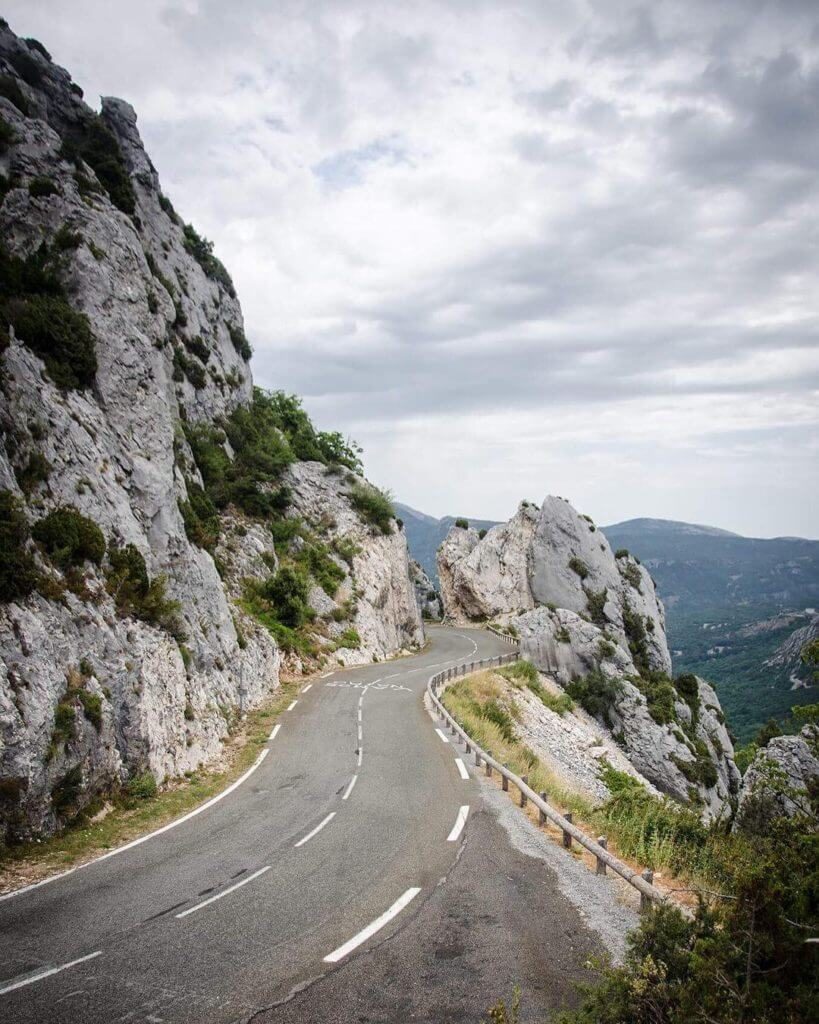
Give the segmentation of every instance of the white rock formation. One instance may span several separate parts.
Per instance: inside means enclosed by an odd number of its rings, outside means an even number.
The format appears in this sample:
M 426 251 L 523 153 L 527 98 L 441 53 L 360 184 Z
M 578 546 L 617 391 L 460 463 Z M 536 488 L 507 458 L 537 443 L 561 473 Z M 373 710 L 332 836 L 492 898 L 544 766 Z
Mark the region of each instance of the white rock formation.
M 819 726 L 806 724 L 799 734 L 774 737 L 756 756 L 745 772 L 740 793 L 735 827 L 741 827 L 745 818 L 754 814 L 754 804 L 761 805 L 760 809 L 764 815 L 772 814 L 790 817 L 810 813 L 811 801 L 809 793 L 812 789 L 815 798 L 816 789 L 819 784 Z
M 415 590 L 416 599 L 422 618 L 434 620 L 440 620 L 443 616 L 443 606 L 440 596 L 429 577 L 418 561 L 410 558 L 410 574 Z
M 0 114 L 15 136 L 0 156 L 0 171 L 9 184 L 0 194 L 0 225 L 5 251 L 24 259 L 46 247 L 71 306 L 86 315 L 93 333 L 98 367 L 91 388 L 61 391 L 24 337 L 0 330 L 0 489 L 14 494 L 30 524 L 61 505 L 71 505 L 99 526 L 108 544 L 133 544 L 144 558 L 150 578 L 166 577 L 168 597 L 176 600 L 187 639 L 181 645 L 165 629 L 117 614 L 101 569 L 89 564 L 69 583 L 37 553 L 38 566 L 50 585 L 15 603 L 0 604 L 0 839 L 49 833 L 72 813 L 137 772 L 149 770 L 161 781 L 216 758 L 235 714 L 259 704 L 278 684 L 281 655 L 270 634 L 234 604 L 246 579 L 264 579 L 277 564 L 269 529 L 240 517 L 225 516 L 217 555 L 224 581 L 211 554 L 189 541 L 178 505 L 188 497 L 186 479 L 202 484 L 182 426 L 215 422 L 249 401 L 252 391 L 240 306 L 225 270 L 198 251 L 160 190 L 157 175 L 140 141 L 133 109 L 121 100 L 105 99 L 99 119 L 84 103 L 67 73 L 0 25 L 2 72 L 16 80 L 27 112 L 0 96 Z M 345 653 L 349 661 L 381 657 L 419 641 L 422 629 L 409 577 L 404 535 L 372 536 L 344 499 L 341 480 L 325 481 L 323 467 L 295 465 L 290 473 L 299 511 L 332 509 L 361 544 L 354 561 L 361 648 Z M 67 159 L 65 145 L 84 125 L 111 132 L 135 196 L 133 216 L 116 207 L 88 163 Z M 19 53 L 36 66 L 41 82 L 33 87 L 19 77 L 9 59 Z M 47 459 L 47 479 L 20 485 L 31 456 Z M 75 719 L 65 738 L 55 742 L 55 715 L 62 702 Z M 39 178 L 51 189 L 28 189 Z
M 700 803 L 709 817 L 721 814 L 740 785 L 732 747 L 713 688 L 702 680 L 696 680 L 698 721 L 693 722 L 690 707 L 667 679 L 662 690 L 664 712 L 657 704 L 658 677 L 670 675 L 671 660 L 666 641 L 664 610 L 649 573 L 631 556 L 615 557 L 602 533 L 563 498 L 547 497 L 540 509 L 524 501 L 510 522 L 491 529 L 481 541 L 475 532 L 453 528 L 438 551 L 438 564 L 446 615 L 455 620 L 496 619 L 516 627 L 522 655 L 564 687 L 586 677 L 611 684 L 598 716 L 609 728 L 636 769 L 662 791 L 682 801 Z

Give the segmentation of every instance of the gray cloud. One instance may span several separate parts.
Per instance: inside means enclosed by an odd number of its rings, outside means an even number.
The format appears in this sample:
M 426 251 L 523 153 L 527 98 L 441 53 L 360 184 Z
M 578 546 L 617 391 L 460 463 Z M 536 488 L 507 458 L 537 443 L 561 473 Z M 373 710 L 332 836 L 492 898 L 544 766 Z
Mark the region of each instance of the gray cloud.
M 212 238 L 237 282 L 256 351 L 253 370 L 262 384 L 301 392 L 319 423 L 360 437 L 372 476 L 426 511 L 508 515 L 520 497 L 566 492 L 602 521 L 649 514 L 703 521 L 756 533 L 815 533 L 819 308 L 816 301 L 819 245 L 819 12 L 810 0 L 666 0 L 627 6 L 592 0 L 557 5 L 429 0 L 401 7 L 364 0 L 246 0 L 242 3 L 78 0 L 69 14 L 57 0 L 10 0 L 6 14 L 15 30 L 41 38 L 88 92 L 121 94 L 135 104 L 147 145 L 176 207 Z

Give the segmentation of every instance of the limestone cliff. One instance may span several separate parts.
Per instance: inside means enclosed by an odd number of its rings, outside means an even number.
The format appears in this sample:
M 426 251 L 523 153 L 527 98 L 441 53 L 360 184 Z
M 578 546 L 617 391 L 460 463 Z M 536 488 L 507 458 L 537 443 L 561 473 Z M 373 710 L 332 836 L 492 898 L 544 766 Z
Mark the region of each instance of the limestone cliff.
M 604 535 L 564 499 L 549 496 L 540 508 L 524 501 L 511 521 L 493 528 L 481 540 L 475 531 L 453 528 L 439 550 L 438 565 L 446 614 L 454 620 L 497 619 L 517 629 L 522 655 L 574 695 L 616 739 L 636 769 L 661 790 L 682 801 L 702 804 L 708 816 L 720 814 L 739 787 L 739 773 L 733 761 L 733 750 L 716 694 L 706 681 L 688 676 L 676 683 L 670 679 L 671 661 L 666 640 L 664 610 L 649 572 L 626 551 L 612 552 Z
M 315 433 L 298 405 L 254 394 L 241 311 L 231 279 L 207 242 L 177 216 L 140 141 L 133 109 L 121 100 L 104 99 L 100 115 L 84 104 L 80 88 L 39 49 L 17 38 L 2 21 L 0 28 L 0 428 L 0 839 L 48 833 L 107 791 L 148 770 L 158 782 L 216 758 L 236 714 L 261 702 L 278 684 L 283 644 L 296 668 L 328 658 L 371 661 L 422 640 L 403 535 L 387 517 L 376 529 L 354 505 L 355 489 L 366 488 L 355 457 L 337 436 Z M 291 629 L 280 622 L 282 588 L 273 582 L 284 561 L 297 590 L 309 586 Z

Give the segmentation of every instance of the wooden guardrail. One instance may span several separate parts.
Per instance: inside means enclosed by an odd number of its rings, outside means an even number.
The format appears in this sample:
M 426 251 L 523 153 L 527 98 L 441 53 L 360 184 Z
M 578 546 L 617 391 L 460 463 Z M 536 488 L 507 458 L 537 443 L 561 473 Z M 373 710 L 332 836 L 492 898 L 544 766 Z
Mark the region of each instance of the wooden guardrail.
M 608 852 L 605 838 L 594 841 L 572 822 L 571 814 L 561 815 L 548 802 L 545 794 L 538 794 L 529 787 L 527 778 L 518 776 L 480 747 L 457 722 L 444 706 L 439 697 L 448 682 L 473 672 L 513 662 L 520 657 L 517 652 L 462 664 L 435 674 L 428 680 L 427 691 L 437 714 L 449 727 L 452 734 L 460 737 L 465 745 L 467 754 L 474 751 L 476 767 L 485 763 L 488 776 L 494 768 L 503 778 L 503 789 L 508 790 L 509 781 L 519 790 L 522 808 L 529 799 L 538 808 L 541 825 L 548 819 L 563 831 L 563 846 L 570 850 L 573 839 L 596 857 L 597 874 L 605 874 L 608 867 L 639 891 L 642 911 L 653 902 L 664 902 L 665 896 L 652 885 L 653 873 L 650 868 L 639 873 Z

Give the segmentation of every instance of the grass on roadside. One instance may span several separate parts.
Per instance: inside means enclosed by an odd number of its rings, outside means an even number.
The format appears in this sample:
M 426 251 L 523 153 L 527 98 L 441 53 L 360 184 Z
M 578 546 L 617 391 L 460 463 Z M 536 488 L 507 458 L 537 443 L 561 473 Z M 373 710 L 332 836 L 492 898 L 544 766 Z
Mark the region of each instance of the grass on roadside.
M 221 792 L 252 765 L 268 737 L 274 721 L 292 699 L 294 692 L 304 684 L 303 680 L 282 683 L 270 701 L 260 708 L 249 712 L 226 743 L 222 754 L 228 766 L 217 770 L 202 768 L 186 777 L 172 780 L 154 796 L 141 796 L 132 787 L 108 799 L 113 806 L 107 815 L 95 823 L 91 819 L 105 804 L 104 800 L 89 808 L 65 832 L 41 842 L 30 842 L 12 846 L 0 846 L 0 891 L 6 891 L 42 878 L 95 857 L 174 820 Z
M 498 722 L 502 714 L 513 724 L 519 714 L 507 686 L 510 667 L 499 672 L 487 671 L 463 678 L 444 691 L 443 702 L 451 714 L 481 747 L 520 776 L 526 775 L 531 789 L 548 794 L 550 803 L 562 812 L 571 811 L 577 824 L 593 835 L 607 834 L 610 850 L 617 855 L 674 875 L 708 882 L 720 874 L 725 833 L 719 826 L 705 827 L 696 812 L 667 799 L 653 797 L 632 777 L 603 763 L 602 778 L 613 796 L 602 805 L 574 790 L 541 762 L 535 753 L 521 741 L 512 727 L 511 733 Z M 527 669 L 520 669 L 518 678 L 526 681 Z

